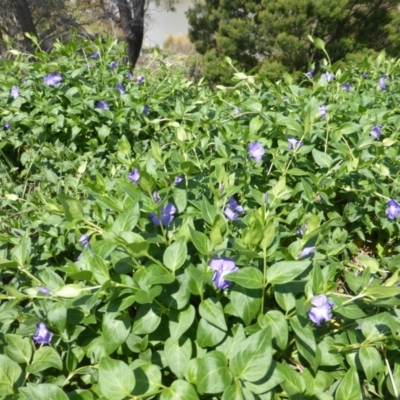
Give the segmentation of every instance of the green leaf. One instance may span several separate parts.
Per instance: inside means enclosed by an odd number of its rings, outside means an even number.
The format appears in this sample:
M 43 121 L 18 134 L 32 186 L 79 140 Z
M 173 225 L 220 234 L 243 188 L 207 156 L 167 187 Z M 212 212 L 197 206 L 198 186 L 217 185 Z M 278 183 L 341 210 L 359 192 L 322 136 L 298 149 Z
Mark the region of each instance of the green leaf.
M 260 380 L 266 375 L 269 369 L 272 359 L 271 332 L 269 328 L 263 328 L 263 329 L 249 337 L 238 345 L 231 359 L 230 367 L 234 375 L 238 378 L 253 382 Z
M 84 256 L 89 262 L 91 272 L 92 272 L 93 276 L 97 282 L 101 285 L 109 280 L 110 280 L 110 276 L 108 268 L 104 261 L 101 257 L 96 254 L 94 254 L 89 251 L 85 251 Z
M 169 325 L 170 337 L 176 340 L 180 338 L 192 325 L 194 321 L 196 312 L 193 305 L 189 305 L 186 309 L 182 310 L 171 309 L 169 317 Z
M 82 207 L 79 201 L 68 196 L 63 194 L 59 194 L 57 197 L 63 208 L 65 213 L 65 216 L 68 222 L 76 221 L 75 222 L 85 219 L 84 218 L 84 216 Z
M 23 364 L 28 364 L 32 356 L 32 340 L 29 338 L 24 338 L 19 335 L 15 334 L 6 334 L 5 338 L 7 345 L 4 350 L 6 355 L 12 360 L 18 363 Z
M 252 118 L 249 125 L 249 132 L 250 136 L 252 136 L 256 134 L 261 128 L 263 124 L 263 120 L 258 116 L 257 116 L 253 118 Z
M 178 378 L 182 378 L 187 364 L 191 358 L 192 352 L 192 343 L 189 338 L 181 337 L 180 339 L 176 339 L 168 338 L 165 343 L 164 349 L 166 360 L 170 369 Z
M 222 305 L 213 298 L 209 298 L 201 302 L 199 308 L 199 312 L 200 316 L 204 318 L 208 322 L 218 328 L 224 331 L 228 330 L 226 323 L 223 309 Z
M 174 187 L 173 194 L 173 198 L 179 214 L 185 211 L 187 204 L 187 192 L 185 189 L 175 188 Z
M 196 391 L 192 385 L 186 381 L 182 380 L 175 380 L 172 384 L 170 388 L 165 389 L 160 396 L 160 400 L 199 400 L 199 398 Z
M 115 313 L 107 313 L 103 315 L 102 331 L 104 348 L 107 354 L 109 355 L 119 348 L 127 339 L 130 333 L 131 325 L 131 319 L 127 316 L 118 317 Z
M 246 288 L 250 289 L 254 289 L 263 288 L 263 275 L 259 269 L 252 267 L 244 267 L 236 271 L 225 275 L 224 279 L 234 282 Z
M 295 316 L 289 320 L 295 334 L 296 344 L 299 352 L 308 362 L 315 374 L 320 363 L 321 358 L 321 354 L 319 348 L 317 347 L 313 331 L 310 324 L 308 320 L 302 317 Z
M 375 286 L 368 286 L 365 292 L 367 296 L 370 296 L 376 298 L 388 298 L 398 296 L 400 293 L 400 287 Z
M 222 342 L 226 335 L 226 332 L 209 323 L 203 318 L 201 318 L 198 325 L 196 338 L 199 346 L 203 348 L 208 347 L 213 347 L 217 345 Z
M 121 232 L 128 231 L 132 231 L 136 225 L 140 217 L 140 212 L 139 203 L 130 206 L 121 214 L 117 217 L 112 227 L 112 232 L 116 234 L 120 234 Z
M 360 385 L 360 379 L 358 375 L 355 367 L 351 367 L 346 374 L 336 391 L 335 396 L 335 400 L 362 400 L 362 393 Z
M 260 309 L 261 305 L 261 296 L 262 292 L 258 289 L 249 289 L 239 286 L 237 286 L 232 289 L 230 293 L 231 303 L 235 311 L 238 315 L 244 321 L 246 325 L 249 325 L 253 319 L 258 313 Z
M 161 311 L 157 305 L 153 304 L 146 304 L 141 306 L 140 306 L 135 316 L 133 325 L 131 333 L 139 335 L 142 334 L 147 334 L 151 333 L 155 331 L 159 325 L 161 321 Z
M 293 368 L 285 364 L 281 364 L 277 363 L 277 369 L 281 375 L 284 380 L 281 383 L 282 388 L 287 394 L 290 398 L 299 399 L 299 400 L 304 398 L 303 394 L 305 393 L 306 387 L 304 380 L 300 373 L 295 371 Z
M 135 386 L 132 392 L 132 396 L 139 396 L 144 394 L 153 392 L 158 391 L 161 385 L 161 378 L 162 380 L 161 372 L 159 367 L 144 360 L 137 359 L 129 366 L 140 365 L 134 368 Z
M 140 242 L 130 243 L 125 246 L 129 249 L 129 251 L 134 257 L 139 258 L 147 255 L 148 254 L 149 244 L 147 241 L 142 241 Z
M 52 295 L 55 297 L 70 298 L 74 298 L 80 296 L 82 292 L 82 288 L 80 285 L 76 284 L 68 284 L 52 292 Z
M 207 235 L 199 231 L 196 231 L 191 228 L 190 227 L 190 231 L 191 239 L 194 245 L 199 252 L 204 255 L 209 255 L 211 254 L 213 250 L 213 246 Z
M 367 378 L 367 382 L 371 382 L 373 378 L 377 375 L 380 370 L 384 369 L 382 360 L 381 356 L 379 352 L 376 348 L 372 347 L 361 347 L 358 352 L 358 356 L 359 360 Z
M 42 347 L 35 351 L 33 358 L 33 360 L 31 364 L 27 366 L 27 372 L 35 374 L 49 368 L 54 368 L 62 370 L 62 361 L 60 356 L 55 349 L 49 346 L 45 346 L 47 347 Z
M 101 394 L 110 400 L 121 400 L 129 396 L 135 385 L 135 379 L 133 371 L 122 361 L 112 359 L 107 357 L 102 357 L 99 363 L 99 383 Z
M 290 282 L 299 275 L 307 269 L 311 263 L 311 260 L 304 260 L 302 261 L 284 261 L 278 262 L 269 267 L 267 271 L 267 280 L 269 284 L 282 284 Z
M 54 384 L 36 384 L 28 383 L 26 387 L 19 388 L 20 393 L 23 395 L 25 400 L 41 400 L 45 399 L 58 400 L 69 400 L 69 398 L 65 392 L 58 386 Z
M 187 247 L 186 243 L 185 238 L 182 237 L 177 240 L 165 250 L 163 257 L 163 262 L 166 267 L 173 272 L 179 269 L 184 263 L 187 257 Z
M 223 392 L 232 382 L 232 375 L 227 366 L 227 359 L 223 353 L 216 351 L 212 351 L 207 353 L 204 357 L 199 360 L 196 381 L 197 388 L 200 393 L 206 393 L 215 394 Z
M 210 204 L 205 196 L 203 196 L 201 204 L 201 213 L 203 218 L 209 225 L 213 226 L 217 214 L 217 210 L 216 207 Z
M 281 350 L 285 350 L 287 346 L 288 340 L 288 325 L 285 317 L 280 311 L 276 310 L 271 310 L 264 315 L 260 316 L 258 320 L 259 323 L 262 328 L 270 326 L 271 332 L 271 338 L 275 340 L 276 344 Z
M 320 168 L 330 168 L 332 164 L 333 161 L 331 157 L 326 153 L 324 153 L 314 148 L 312 151 L 312 153 L 314 160 Z
M 20 366 L 14 361 L 13 361 L 4 355 L 0 354 L 0 393 L 5 394 L 14 394 L 14 388 L 16 384 L 22 377 L 23 372 Z

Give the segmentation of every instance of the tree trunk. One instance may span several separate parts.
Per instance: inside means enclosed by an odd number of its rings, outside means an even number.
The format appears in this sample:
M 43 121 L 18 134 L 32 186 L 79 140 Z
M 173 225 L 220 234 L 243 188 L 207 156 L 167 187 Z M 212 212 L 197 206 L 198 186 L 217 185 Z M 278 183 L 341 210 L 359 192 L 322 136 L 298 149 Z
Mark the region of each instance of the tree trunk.
M 29 33 L 37 37 L 36 29 L 32 19 L 31 13 L 26 0 L 14 0 L 15 14 L 24 35 L 24 38 L 26 50 L 32 53 L 33 51 L 32 45 L 32 41 L 24 34 Z
M 120 16 L 121 26 L 124 32 L 128 45 L 128 58 L 133 70 L 139 57 L 143 42 L 144 32 L 144 18 L 145 0 L 130 0 L 132 7 L 132 9 L 127 0 L 117 0 L 117 4 Z

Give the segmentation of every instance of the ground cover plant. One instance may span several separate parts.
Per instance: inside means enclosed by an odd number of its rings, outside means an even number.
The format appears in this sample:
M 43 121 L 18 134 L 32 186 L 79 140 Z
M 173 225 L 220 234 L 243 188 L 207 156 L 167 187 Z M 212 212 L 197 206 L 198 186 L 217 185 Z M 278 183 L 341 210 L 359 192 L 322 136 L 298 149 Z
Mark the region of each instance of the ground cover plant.
M 399 62 L 381 55 L 376 59 L 366 59 L 362 69 L 325 64 L 317 75 L 306 71 L 299 85 L 286 75 L 285 81 L 273 83 L 265 77 L 254 77 L 232 70 L 235 82 L 229 87 L 218 86 L 212 90 L 202 81 L 193 83 L 158 56 L 156 68 L 132 72 L 122 63 L 123 51 L 115 42 L 58 44 L 50 55 L 38 51 L 31 59 L 10 49 L 11 59 L 0 59 L 1 186 L 0 233 L 0 397 L 7 399 L 303 399 L 397 399 L 400 389 L 399 316 L 399 220 Z

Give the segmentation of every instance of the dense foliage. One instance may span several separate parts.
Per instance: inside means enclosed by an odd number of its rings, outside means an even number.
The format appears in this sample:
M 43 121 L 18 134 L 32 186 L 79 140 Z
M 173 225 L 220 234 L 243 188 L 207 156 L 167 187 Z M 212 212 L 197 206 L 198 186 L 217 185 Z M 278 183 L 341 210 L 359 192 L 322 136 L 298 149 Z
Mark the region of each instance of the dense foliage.
M 249 70 L 257 66 L 271 78 L 280 77 L 283 71 L 295 72 L 310 69 L 310 65 L 321 60 L 325 55 L 317 50 L 307 38 L 308 34 L 326 41 L 328 51 L 333 61 L 342 59 L 351 54 L 369 51 L 378 51 L 385 48 L 393 54 L 397 54 L 399 7 L 399 0 L 337 0 L 331 1 L 309 0 L 281 0 L 223 1 L 207 0 L 197 2 L 188 10 L 189 36 L 199 53 L 204 55 L 203 64 L 203 74 L 210 82 L 229 82 L 231 71 L 227 70 L 223 60 L 226 55 L 232 58 L 239 69 Z
M 120 60 L 124 52 L 113 43 L 59 44 L 51 55 L 37 52 L 38 61 L 30 62 L 18 51 L 11 51 L 12 60 L 0 59 L 1 186 L 0 233 L 0 397 L 7 399 L 151 399 L 337 399 L 397 398 L 400 392 L 399 315 L 399 162 L 400 93 L 398 61 L 384 58 L 365 60 L 363 69 L 325 65 L 324 72 L 297 84 L 256 80 L 251 76 L 236 72 L 234 88 L 219 86 L 212 91 L 203 82 L 193 83 L 158 58 L 158 67 L 132 77 Z

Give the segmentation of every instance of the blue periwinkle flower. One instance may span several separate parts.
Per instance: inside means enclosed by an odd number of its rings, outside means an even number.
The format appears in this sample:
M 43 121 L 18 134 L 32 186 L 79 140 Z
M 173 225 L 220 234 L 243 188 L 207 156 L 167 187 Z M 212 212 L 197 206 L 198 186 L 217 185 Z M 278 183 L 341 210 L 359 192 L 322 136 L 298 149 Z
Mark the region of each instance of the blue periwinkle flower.
M 381 135 L 381 131 L 383 126 L 381 125 L 375 125 L 373 129 L 370 132 L 371 135 L 376 138 L 379 139 Z
M 4 129 L 6 130 L 10 129 L 10 125 L 7 121 L 3 126 Z
M 42 322 L 36 325 L 37 330 L 35 335 L 33 337 L 34 341 L 38 344 L 49 344 L 53 336 L 53 333 L 48 330 L 45 324 L 45 323 Z
M 62 78 L 60 73 L 58 72 L 54 74 L 49 74 L 44 77 L 44 83 L 49 86 L 53 86 L 62 82 Z
M 142 111 L 144 115 L 148 115 L 149 113 L 149 105 L 145 104 L 143 108 L 143 111 Z
M 316 247 L 314 246 L 310 246 L 312 247 L 307 247 L 302 250 L 302 252 L 301 252 L 299 257 L 302 258 L 307 256 L 313 253 Z
M 184 175 L 180 175 L 178 176 L 174 179 L 174 183 L 175 185 L 178 184 L 184 180 Z
M 230 273 L 237 271 L 239 268 L 237 267 L 232 259 L 227 257 L 217 258 L 212 259 L 209 265 L 210 268 L 215 271 L 212 281 L 217 288 L 222 290 L 227 289 L 231 285 L 230 281 L 224 279 L 224 276 Z
M 161 200 L 161 198 L 159 196 L 157 191 L 156 190 L 154 191 L 152 196 L 155 203 L 159 203 Z
M 170 203 L 167 204 L 161 208 L 160 213 L 160 217 L 158 216 L 154 213 L 150 213 L 150 217 L 154 224 L 158 226 L 162 225 L 165 226 L 169 225 L 173 220 L 176 209 L 174 205 Z
M 389 219 L 393 219 L 397 218 L 400 214 L 400 203 L 393 199 L 390 199 L 387 203 L 387 207 L 386 211 L 385 211 Z
M 143 84 L 145 80 L 146 79 L 142 76 L 140 75 L 136 77 L 136 80 L 138 84 Z
M 134 168 L 128 176 L 129 179 L 135 183 L 139 183 L 140 177 L 140 175 L 138 169 Z
M 313 69 L 309 71 L 305 74 L 308 78 L 312 79 L 314 74 L 314 71 L 316 70 Z
M 236 220 L 244 211 L 243 207 L 239 205 L 233 197 L 231 197 L 224 211 L 224 213 L 229 220 Z
M 126 75 L 126 78 L 131 79 L 133 78 L 133 76 L 131 72 L 129 70 Z
M 109 65 L 110 70 L 113 71 L 117 66 L 117 65 L 116 61 L 112 61 Z
M 124 88 L 122 84 L 116 84 L 116 88 L 120 91 L 121 95 L 125 94 L 125 92 Z
M 381 90 L 385 90 L 387 89 L 386 85 L 387 75 L 382 76 L 379 80 L 379 84 L 381 88 Z
M 97 59 L 99 55 L 99 52 L 97 51 L 92 54 L 90 56 L 91 59 Z
M 351 89 L 351 85 L 349 83 L 345 82 L 342 86 L 342 89 L 346 91 L 350 91 Z
M 323 76 L 327 82 L 328 82 L 332 81 L 335 77 L 333 73 L 327 72 L 323 74 Z
M 327 114 L 327 106 L 323 105 L 319 107 L 319 110 L 321 118 L 326 118 Z
M 332 318 L 332 309 L 335 303 L 328 301 L 326 295 L 322 294 L 313 298 L 311 302 L 313 307 L 309 310 L 308 315 L 311 321 L 319 327 L 323 321 L 329 322 Z
M 303 145 L 303 142 L 295 139 L 296 138 L 289 138 L 288 140 L 289 146 L 287 147 L 291 150 L 293 150 Z
M 50 295 L 50 290 L 45 287 L 41 286 L 38 286 L 36 287 L 38 291 L 44 294 L 49 295 Z
M 262 145 L 257 141 L 256 142 L 250 143 L 248 146 L 248 150 L 249 156 L 258 162 L 262 159 L 262 157 L 265 153 L 265 151 Z
M 105 101 L 98 101 L 96 107 L 100 109 L 110 110 L 109 109 L 109 104 Z
M 242 109 L 241 107 L 237 107 L 233 109 L 232 114 L 235 116 L 239 115 L 241 113 Z
M 10 93 L 11 97 L 13 97 L 15 99 L 19 97 L 19 88 L 17 86 L 13 86 L 11 89 Z

